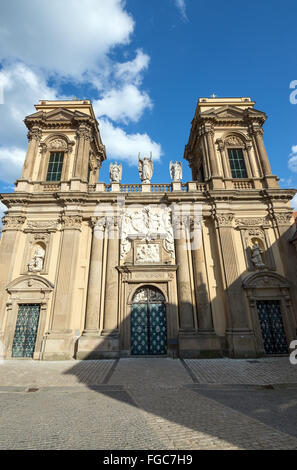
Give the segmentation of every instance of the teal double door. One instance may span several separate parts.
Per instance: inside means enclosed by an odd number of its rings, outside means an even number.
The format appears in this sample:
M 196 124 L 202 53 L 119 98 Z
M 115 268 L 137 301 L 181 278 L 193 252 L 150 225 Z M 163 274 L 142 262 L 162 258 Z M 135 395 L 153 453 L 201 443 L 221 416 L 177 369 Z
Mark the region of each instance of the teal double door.
M 165 355 L 167 352 L 167 333 L 165 300 L 163 294 L 156 288 L 148 286 L 142 288 L 137 291 L 133 299 L 131 314 L 131 355 Z

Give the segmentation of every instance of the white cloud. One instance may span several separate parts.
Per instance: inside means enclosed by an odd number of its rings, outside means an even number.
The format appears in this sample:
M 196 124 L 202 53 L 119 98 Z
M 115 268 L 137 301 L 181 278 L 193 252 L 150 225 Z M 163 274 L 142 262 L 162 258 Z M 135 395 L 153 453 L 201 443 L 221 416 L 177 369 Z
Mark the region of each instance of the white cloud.
M 288 166 L 291 171 L 297 173 L 297 145 L 293 146 L 292 147 L 292 151 L 289 156 L 290 157 L 288 162 Z
M 108 157 L 115 159 L 127 161 L 130 164 L 137 164 L 139 151 L 143 157 L 144 154 L 148 155 L 152 152 L 154 161 L 159 160 L 162 154 L 161 145 L 151 140 L 151 138 L 146 134 L 127 134 L 125 131 L 118 127 L 114 127 L 112 123 L 108 120 L 103 118 L 99 120 L 99 123 L 102 139 L 106 147 Z
M 291 201 L 290 202 L 295 212 L 296 210 L 297 212 L 297 194 L 295 194 L 295 195 Z
M 185 0 L 174 0 L 175 2 L 175 4 L 179 11 L 183 20 L 186 21 L 188 21 L 188 18 L 186 12 L 186 4 Z
M 21 177 L 22 168 L 24 161 L 26 151 L 17 147 L 10 147 L 12 148 L 4 147 L 0 147 L 0 180 L 11 183 L 15 181 L 16 179 Z
M 134 20 L 124 9 L 126 3 L 122 0 L 28 0 L 11 0 L 2 7 L 0 25 L 0 56 L 16 58 L 30 65 L 37 66 L 65 76 L 79 76 L 89 69 L 94 70 L 101 70 L 107 60 L 106 56 L 115 45 L 127 44 L 134 27 Z
M 1 229 L 1 228 L 3 224 L 2 223 L 2 219 L 1 221 L 2 217 L 3 219 L 4 213 L 7 209 L 7 208 L 1 201 L 0 203 L 0 231 Z
M 95 114 L 99 116 L 107 116 L 113 120 L 125 122 L 129 120 L 137 122 L 146 108 L 152 109 L 152 103 L 149 96 L 144 92 L 140 92 L 138 88 L 135 85 L 129 84 L 120 89 L 113 89 L 105 93 L 102 99 L 94 101 L 93 106 L 94 106 Z
M 0 142 L 6 146 L 26 146 L 26 128 L 23 122 L 25 116 L 36 111 L 34 105 L 41 99 L 57 99 L 58 95 L 57 91 L 47 85 L 46 80 L 40 71 L 33 69 L 22 63 L 19 62 L 15 63 L 4 63 L 3 67 L 0 71 L 0 85 L 4 90 L 4 103 L 0 107 Z
M 113 61 L 110 54 L 116 46 L 129 44 L 131 35 L 134 29 L 134 21 L 125 8 L 126 4 L 125 0 L 53 0 L 11 0 L 2 9 L 0 19 L 0 90 L 3 90 L 4 102 L 0 107 L 0 180 L 11 183 L 20 176 L 27 144 L 26 135 L 27 131 L 23 121 L 25 116 L 35 112 L 34 105 L 41 99 L 65 99 L 54 85 L 49 85 L 51 78 L 57 84 L 70 83 L 95 87 L 98 94 L 97 101 L 92 95 L 96 116 L 106 116 L 101 127 L 103 140 L 109 155 L 136 163 L 138 151 L 152 151 L 157 160 L 162 153 L 160 145 L 152 141 L 146 133 L 128 134 L 107 119 L 127 124 L 130 121 L 137 122 L 145 111 L 153 107 L 152 101 L 147 92 L 141 90 L 142 75 L 148 68 L 150 57 L 138 48 L 133 59 L 121 63 Z
M 120 80 L 137 84 L 141 83 L 142 76 L 142 72 L 148 68 L 150 57 L 141 50 L 139 48 L 136 52 L 136 57 L 132 61 L 128 61 L 124 63 L 119 63 L 115 65 L 115 77 Z

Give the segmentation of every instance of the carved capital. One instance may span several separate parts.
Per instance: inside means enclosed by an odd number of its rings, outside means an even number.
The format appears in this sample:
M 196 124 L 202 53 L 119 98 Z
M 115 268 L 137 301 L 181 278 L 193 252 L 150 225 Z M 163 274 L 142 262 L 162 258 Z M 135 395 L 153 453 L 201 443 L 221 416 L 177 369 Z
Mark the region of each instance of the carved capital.
M 82 216 L 70 215 L 63 215 L 62 218 L 62 229 L 65 230 L 81 230 L 82 218 Z
M 106 222 L 105 217 L 91 217 L 90 221 L 89 222 L 94 232 L 97 231 L 105 232 L 104 231 L 106 226 Z
M 42 131 L 38 128 L 34 127 L 28 132 L 27 136 L 29 141 L 33 140 L 40 141 L 42 137 Z
M 224 213 L 222 214 L 216 214 L 215 217 L 216 222 L 219 227 L 231 227 L 233 226 L 234 214 L 230 213 Z
M 92 139 L 92 135 L 91 128 L 87 126 L 83 125 L 80 125 L 76 133 L 77 137 L 77 138 L 87 140 L 87 141 L 91 141 Z
M 20 230 L 22 227 L 26 219 L 25 217 L 19 216 L 6 216 L 2 219 L 4 226 L 3 231 L 10 230 Z
M 283 213 L 275 213 L 275 219 L 278 225 L 283 225 L 288 226 L 292 224 L 292 212 L 287 212 Z

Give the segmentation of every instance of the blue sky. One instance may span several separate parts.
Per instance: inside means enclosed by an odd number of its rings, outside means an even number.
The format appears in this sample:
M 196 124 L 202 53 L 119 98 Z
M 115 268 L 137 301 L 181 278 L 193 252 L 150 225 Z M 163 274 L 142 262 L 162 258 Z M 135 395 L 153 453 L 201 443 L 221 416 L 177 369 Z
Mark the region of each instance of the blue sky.
M 102 137 L 109 159 L 123 162 L 123 182 L 140 182 L 136 165 L 138 152 L 147 153 L 152 150 L 155 163 L 153 182 L 170 182 L 168 167 L 170 160 L 182 160 L 184 147 L 187 142 L 198 97 L 209 96 L 214 92 L 218 97 L 231 96 L 249 96 L 256 101 L 256 108 L 267 112 L 268 119 L 264 127 L 264 140 L 274 173 L 280 177 L 282 187 L 297 187 L 297 92 L 297 57 L 295 24 L 297 11 L 297 1 L 286 0 L 282 2 L 271 0 L 240 2 L 233 0 L 227 2 L 196 0 L 58 0 L 12 0 L 0 4 L 0 85 L 3 95 L 3 102 L 0 106 L 0 192 L 12 191 L 13 181 L 20 176 L 27 142 L 23 116 L 33 112 L 38 99 L 87 98 L 92 100 L 100 125 Z M 99 180 L 107 182 L 109 162 L 104 162 Z M 183 167 L 183 181 L 191 181 L 191 174 L 184 160 Z M 295 80 L 296 84 L 291 90 L 289 84 Z

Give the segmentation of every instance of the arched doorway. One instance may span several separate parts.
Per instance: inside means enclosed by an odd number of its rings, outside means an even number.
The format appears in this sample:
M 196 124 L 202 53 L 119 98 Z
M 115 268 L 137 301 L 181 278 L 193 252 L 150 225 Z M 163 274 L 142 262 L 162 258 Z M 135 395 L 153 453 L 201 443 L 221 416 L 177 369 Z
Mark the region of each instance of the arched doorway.
M 163 355 L 167 353 L 167 340 L 166 309 L 164 296 L 160 290 L 152 286 L 143 286 L 135 292 L 132 303 L 131 316 L 131 355 Z

